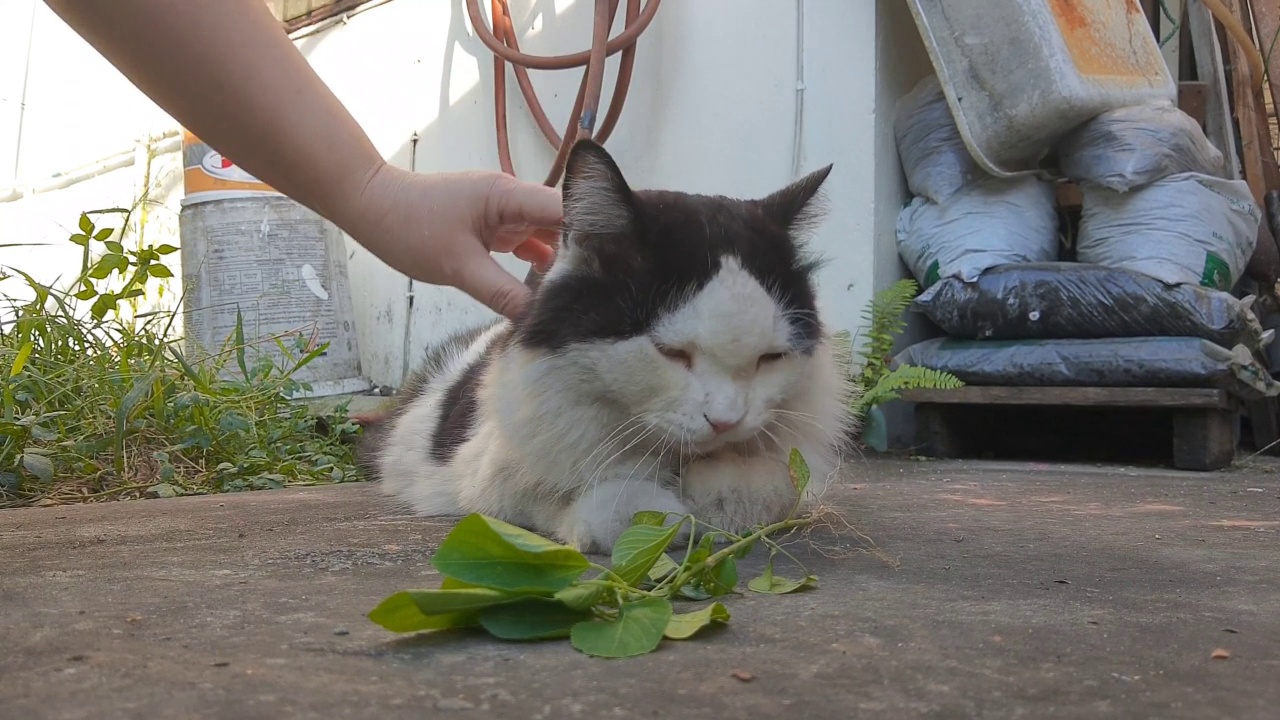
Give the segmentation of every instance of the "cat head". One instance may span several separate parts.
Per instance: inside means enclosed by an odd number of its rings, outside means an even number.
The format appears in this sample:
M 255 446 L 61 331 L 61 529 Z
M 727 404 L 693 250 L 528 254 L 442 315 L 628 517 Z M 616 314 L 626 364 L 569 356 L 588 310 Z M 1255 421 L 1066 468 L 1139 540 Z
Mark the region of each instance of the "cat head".
M 564 234 L 555 262 L 543 280 L 515 337 L 521 346 L 557 358 L 558 366 L 570 368 L 580 391 L 603 394 L 623 411 L 704 450 L 752 437 L 771 420 L 771 413 L 804 381 L 823 333 L 816 309 L 813 276 L 818 264 L 804 251 L 799 232 L 818 218 L 815 197 L 831 169 L 831 165 L 763 198 L 749 200 L 675 192 L 631 190 L 614 160 L 601 146 L 586 140 L 576 143 L 568 158 L 563 185 Z

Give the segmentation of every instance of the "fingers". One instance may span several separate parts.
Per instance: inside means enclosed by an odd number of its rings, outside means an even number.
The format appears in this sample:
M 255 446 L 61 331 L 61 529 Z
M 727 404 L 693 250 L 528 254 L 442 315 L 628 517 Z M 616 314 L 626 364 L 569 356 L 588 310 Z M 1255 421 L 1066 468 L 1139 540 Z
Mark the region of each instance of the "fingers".
M 513 254 L 518 258 L 533 265 L 540 272 L 545 272 L 554 259 L 555 253 L 553 249 L 545 243 L 531 237 L 531 238 L 513 249 Z
M 554 188 L 521 182 L 512 178 L 495 186 L 490 205 L 490 217 L 486 218 L 492 228 L 523 225 L 544 228 L 555 228 L 560 226 L 563 220 L 561 192 Z
M 503 268 L 494 258 L 486 253 L 481 253 L 472 261 L 462 266 L 459 270 L 455 286 L 501 315 L 512 318 L 521 313 L 530 294 L 529 288 Z

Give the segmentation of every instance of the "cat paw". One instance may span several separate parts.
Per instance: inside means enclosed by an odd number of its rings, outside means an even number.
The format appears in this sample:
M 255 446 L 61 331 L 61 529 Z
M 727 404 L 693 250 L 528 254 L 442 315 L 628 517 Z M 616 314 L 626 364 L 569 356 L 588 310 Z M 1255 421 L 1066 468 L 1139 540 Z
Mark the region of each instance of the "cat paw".
M 605 481 L 583 493 L 567 512 L 560 535 L 583 552 L 610 553 L 617 539 L 631 524 L 635 514 L 642 511 L 652 511 L 668 513 L 666 524 L 670 525 L 680 521 L 683 515 L 689 514 L 689 509 L 671 490 L 648 483 L 618 481 Z M 688 538 L 688 523 L 677 534 L 677 542 L 682 543 Z

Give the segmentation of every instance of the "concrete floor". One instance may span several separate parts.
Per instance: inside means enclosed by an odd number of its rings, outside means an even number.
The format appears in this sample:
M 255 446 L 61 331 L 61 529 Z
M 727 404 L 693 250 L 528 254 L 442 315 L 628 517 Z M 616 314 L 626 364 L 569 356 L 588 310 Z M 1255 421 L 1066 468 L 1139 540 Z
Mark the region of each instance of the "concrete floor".
M 391 591 L 437 583 L 426 559 L 450 524 L 401 516 L 360 485 L 0 512 L 0 718 L 67 718 L 378 718 L 469 717 L 539 719 L 584 717 L 759 718 L 1275 718 L 1280 697 L 1280 477 L 1266 467 L 1210 474 L 1080 467 L 884 461 L 863 465 L 858 484 L 834 491 L 832 500 L 899 565 L 863 553 L 837 559 L 810 556 L 822 586 L 814 592 L 780 597 L 730 597 L 731 626 L 697 640 L 666 644 L 655 654 L 621 662 L 587 658 L 561 642 L 513 646 L 475 635 L 396 637 L 367 621 L 364 614 Z M 1230 659 L 1210 659 L 1218 647 L 1229 651 Z

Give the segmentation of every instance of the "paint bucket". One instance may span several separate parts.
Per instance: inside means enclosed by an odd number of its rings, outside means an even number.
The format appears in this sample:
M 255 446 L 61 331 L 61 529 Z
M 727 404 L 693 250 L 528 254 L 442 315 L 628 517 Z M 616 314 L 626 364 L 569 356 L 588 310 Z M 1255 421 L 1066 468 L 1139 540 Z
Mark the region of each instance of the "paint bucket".
M 327 350 L 293 374 L 293 379 L 312 386 L 295 397 L 315 397 L 364 392 L 373 386 L 362 374 L 346 260 L 346 235 L 335 225 L 248 174 L 187 132 L 183 135 L 185 195 L 179 217 L 184 294 L 182 311 L 186 351 L 194 361 L 222 354 L 236 345 L 237 321 L 243 331 L 246 366 L 250 369 L 266 354 L 278 369 L 287 369 L 313 348 L 327 344 Z M 228 380 L 242 375 L 236 351 L 223 355 L 221 375 Z
M 236 165 L 229 159 L 188 131 L 183 130 L 182 147 L 184 171 L 184 197 L 181 202 L 182 206 L 217 200 L 251 197 L 284 197 L 281 193 Z

